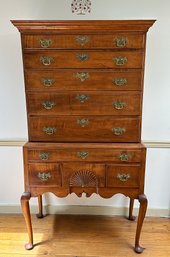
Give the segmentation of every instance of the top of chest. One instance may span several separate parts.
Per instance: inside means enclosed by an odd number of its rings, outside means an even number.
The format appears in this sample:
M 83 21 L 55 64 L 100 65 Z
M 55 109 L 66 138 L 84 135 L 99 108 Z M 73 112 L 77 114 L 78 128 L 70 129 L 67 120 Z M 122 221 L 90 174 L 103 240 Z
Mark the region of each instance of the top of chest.
M 39 21 L 25 21 L 21 21 L 13 20 L 12 22 L 18 29 L 22 35 L 22 44 L 24 49 L 63 49 L 61 48 L 70 49 L 85 49 L 83 48 L 102 49 L 108 48 L 115 49 L 141 49 L 145 48 L 145 35 L 149 28 L 154 22 L 154 20 L 115 20 L 113 21 L 109 20 L 105 21 L 103 20 L 73 21 L 51 21 L 53 20 L 47 21 L 43 20 Z

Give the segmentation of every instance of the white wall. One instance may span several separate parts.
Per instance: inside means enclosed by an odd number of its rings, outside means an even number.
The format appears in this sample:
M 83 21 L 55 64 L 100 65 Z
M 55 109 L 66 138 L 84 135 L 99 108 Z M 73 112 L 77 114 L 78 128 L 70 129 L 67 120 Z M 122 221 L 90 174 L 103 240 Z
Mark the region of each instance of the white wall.
M 144 0 L 140 1 L 134 0 L 92 0 L 92 12 L 83 16 L 72 14 L 70 6 L 72 0 L 8 0 L 4 1 L 0 0 L 0 92 L 1 96 L 0 105 L 0 140 L 27 140 L 27 131 L 25 101 L 22 64 L 20 39 L 19 32 L 14 28 L 10 22 L 11 19 L 157 19 L 157 21 L 148 33 L 146 63 L 143 117 L 143 122 L 142 139 L 145 141 L 169 141 L 170 129 L 170 78 L 169 74 L 170 46 L 170 1 L 166 0 Z M 170 189 L 169 185 L 170 177 L 170 161 L 168 149 L 149 149 L 147 159 L 146 192 L 150 200 L 149 205 L 150 208 L 157 208 L 170 209 Z M 13 147 L 4 147 L 0 146 L 0 166 L 3 177 L 0 181 L 0 204 L 19 204 L 19 197 L 23 190 L 22 152 L 21 148 Z M 70 196 L 64 199 L 48 198 L 48 202 L 59 204 L 78 204 L 101 205 L 123 205 L 127 203 L 124 197 L 117 196 L 110 200 L 103 200 L 96 196 L 89 199 L 79 199 L 74 196 Z

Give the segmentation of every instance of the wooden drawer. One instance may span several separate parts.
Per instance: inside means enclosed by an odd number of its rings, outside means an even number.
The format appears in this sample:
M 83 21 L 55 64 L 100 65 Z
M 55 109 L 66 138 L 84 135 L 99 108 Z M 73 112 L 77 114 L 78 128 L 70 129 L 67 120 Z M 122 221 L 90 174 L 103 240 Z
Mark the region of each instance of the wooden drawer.
M 117 72 L 109 69 L 107 70 L 80 69 L 76 70 L 72 69 L 58 69 L 54 71 L 44 71 L 25 70 L 26 90 L 33 91 L 31 90 L 41 91 L 43 90 L 46 91 L 80 90 L 118 90 L 122 91 L 133 90 L 142 90 L 142 84 L 143 78 L 141 70 L 135 70 L 121 71 Z
M 43 115 L 66 115 L 64 114 L 73 115 L 139 115 L 141 111 L 141 97 L 140 92 L 121 92 L 123 93 L 115 92 L 97 92 L 85 91 L 87 92 L 65 93 L 43 93 L 39 94 L 35 93 L 31 93 L 27 94 L 28 112 L 29 114 L 36 115 L 40 114 Z
M 50 142 L 54 141 L 59 142 L 89 142 L 87 141 L 96 142 L 140 142 L 140 118 L 119 118 L 108 116 L 69 116 L 51 117 L 29 117 L 29 129 L 30 141 L 46 141 Z
M 73 147 L 67 146 L 69 147 L 64 147 L 56 145 L 54 150 L 49 147 L 42 146 L 41 149 L 29 149 L 28 152 L 28 158 L 29 162 L 36 162 L 34 161 L 43 162 L 57 162 L 62 161 L 67 162 L 72 161 L 87 162 L 96 160 L 100 161 L 122 163 L 141 162 L 142 151 L 141 150 L 131 149 L 133 150 L 123 148 L 119 149 L 107 148 L 103 148 L 99 146 L 95 148 L 95 146 L 92 147 L 94 148 L 88 148 L 88 146 L 77 146 Z
M 69 114 L 70 112 L 70 95 L 65 93 L 46 93 L 40 92 L 42 93 L 27 93 L 27 109 L 29 114 L 37 114 L 46 115 L 55 114 L 62 115 Z
M 124 68 L 142 68 L 144 60 L 144 53 L 141 51 L 123 51 L 119 52 L 111 51 L 89 51 L 85 50 L 81 51 L 63 51 L 65 50 L 59 51 L 54 51 L 28 51 L 24 53 L 24 62 L 25 68 L 42 68 L 46 69 L 57 68 L 119 68 L 117 69 Z
M 59 164 L 49 163 L 33 163 L 28 165 L 28 179 L 30 186 L 53 186 L 57 187 L 61 186 L 61 176 Z
M 62 178 L 63 186 L 66 187 L 97 187 L 95 188 L 101 187 L 105 187 L 105 164 L 91 163 L 71 163 L 71 166 L 68 162 L 68 164 L 64 163 L 63 165 L 62 174 Z
M 130 165 L 119 165 L 109 164 L 108 166 L 107 164 L 107 169 L 106 173 L 107 179 L 107 187 L 128 187 L 133 188 L 138 187 L 140 186 L 141 170 L 141 166 L 140 164 Z
M 96 48 L 117 48 L 115 49 L 129 48 L 129 49 L 133 48 L 135 49 L 144 48 L 144 35 L 142 34 L 131 34 L 125 33 L 127 34 L 116 33 L 118 34 L 103 35 L 105 34 L 89 35 L 66 35 L 56 34 L 29 35 L 24 35 L 23 38 L 23 47 L 26 49 L 32 48 L 47 49 L 47 48 L 52 49 L 73 49 Z

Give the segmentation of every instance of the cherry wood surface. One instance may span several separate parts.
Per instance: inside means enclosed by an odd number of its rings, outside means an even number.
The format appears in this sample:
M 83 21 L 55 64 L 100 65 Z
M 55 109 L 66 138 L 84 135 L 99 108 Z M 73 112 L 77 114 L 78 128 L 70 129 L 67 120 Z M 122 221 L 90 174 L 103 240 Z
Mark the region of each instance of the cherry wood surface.
M 135 117 L 125 117 L 101 116 L 84 116 L 53 116 L 49 117 L 39 116 L 40 117 L 32 116 L 29 117 L 29 135 L 30 141 L 62 142 L 109 142 L 140 142 L 140 119 Z M 44 129 L 49 127 L 56 130 L 50 135 L 45 132 Z M 115 134 L 114 129 L 120 128 L 125 130 L 121 134 Z M 85 119 L 86 124 L 82 125 L 78 123 Z
M 99 90 L 106 91 L 110 90 L 111 91 L 120 91 L 141 90 L 142 88 L 143 77 L 142 75 L 143 71 L 138 69 L 121 70 L 117 71 L 112 69 L 60 69 L 47 71 L 45 70 L 35 70 L 25 69 L 25 72 L 26 90 L 31 91 L 40 91 L 49 92 L 54 91 L 58 92 L 63 91 L 69 91 L 76 90 L 74 91 L 86 90 L 95 91 Z M 116 85 L 115 80 L 119 78 L 122 78 L 126 80 L 126 83 L 121 85 Z M 43 80 L 48 79 L 52 80 L 52 84 L 44 85 Z M 88 77 L 81 80 L 78 76 L 83 73 Z
M 61 175 L 60 168 L 58 163 L 45 163 L 41 164 L 37 163 L 31 163 L 33 164 L 29 164 L 28 168 L 29 184 L 32 186 L 54 186 L 56 187 L 61 186 Z M 43 172 L 50 174 L 50 178 L 47 180 L 43 180 L 39 178 L 38 174 L 41 173 L 39 174 L 45 173 Z
M 128 187 L 132 188 L 134 187 L 138 188 L 139 186 L 139 182 L 141 178 L 140 173 L 142 172 L 140 163 L 136 164 L 125 165 L 115 164 L 107 164 L 106 171 L 106 183 L 107 187 Z M 118 174 L 123 174 L 121 173 L 130 175 L 129 176 L 129 179 L 126 181 L 122 181 L 119 179 Z
M 29 49 L 33 48 L 40 49 L 44 48 L 57 49 L 63 49 L 61 48 L 68 49 L 75 49 L 92 48 L 90 49 L 97 48 L 117 48 L 117 46 L 115 40 L 119 37 L 128 37 L 128 41 L 126 46 L 124 47 L 126 48 L 131 49 L 137 49 L 144 48 L 144 34 L 134 33 L 135 34 L 129 33 L 117 33 L 113 33 L 109 35 L 102 35 L 98 34 L 90 35 L 86 34 L 87 40 L 88 41 L 82 44 L 78 41 L 78 39 L 79 35 L 55 35 L 51 34 L 43 35 L 26 35 L 23 39 L 23 45 L 24 49 Z M 51 41 L 50 45 L 48 46 L 43 46 L 41 45 L 41 41 L 45 39 L 47 39 Z
M 72 161 L 83 161 L 87 162 L 95 160 L 106 161 L 112 161 L 120 163 L 139 162 L 141 161 L 141 150 L 134 150 L 126 149 L 122 147 L 122 149 L 105 149 L 101 147 L 99 148 L 92 148 L 92 149 L 85 145 L 84 146 L 82 150 L 82 147 L 68 147 L 66 148 L 60 147 L 59 148 L 57 143 L 56 148 L 56 149 L 51 149 L 51 147 L 45 147 L 41 146 L 41 149 L 32 148 L 34 149 L 32 149 L 28 148 L 28 152 L 29 162 L 44 162 L 62 161 L 66 162 L 71 160 Z M 83 158 L 77 154 L 82 151 L 87 152 L 87 158 Z M 43 153 L 47 153 L 47 156 L 45 160 L 41 160 L 41 156 Z M 123 155 L 128 155 L 126 156 L 128 157 L 123 159 Z M 69 159 L 68 161 L 68 157 L 69 155 Z
M 21 198 L 21 204 L 26 223 L 29 239 L 25 247 L 28 251 L 34 247 L 29 201 L 31 197 L 38 197 L 39 212 L 38 217 L 43 217 L 42 204 L 42 194 L 50 192 L 59 197 L 65 197 L 69 194 L 74 193 L 80 198 L 84 192 L 88 198 L 95 193 L 104 198 L 109 198 L 118 193 L 124 194 L 130 198 L 129 219 L 133 221 L 133 203 L 135 198 L 139 201 L 140 207 L 134 249 L 136 253 L 141 253 L 143 249 L 139 241 L 147 207 L 147 199 L 144 192 L 146 149 L 141 143 L 141 126 L 144 70 L 145 65 L 146 33 L 155 21 L 148 20 L 82 21 L 36 21 L 12 20 L 13 25 L 21 32 L 21 36 L 27 107 L 29 143 L 24 146 L 24 171 L 25 191 Z
M 26 34 L 45 34 L 67 34 L 79 32 L 81 36 L 81 34 L 91 33 L 96 34 L 97 31 L 99 35 L 100 34 L 117 33 L 127 33 L 127 32 L 140 34 L 141 32 L 146 33 L 153 24 L 154 24 L 155 20 L 148 20 L 143 20 L 82 20 L 27 20 L 11 20 L 14 26 L 16 26 L 21 33 L 21 35 Z
M 77 91 L 69 94 L 67 93 L 44 93 L 39 94 L 35 93 L 27 93 L 28 114 L 33 115 L 87 115 L 90 113 L 94 115 L 136 115 L 140 115 L 141 111 L 141 93 L 133 91 L 127 94 L 126 92 L 115 92 L 109 91 L 105 92 L 101 91 L 93 92 L 95 91 Z M 46 109 L 44 105 L 48 100 L 54 104 L 50 109 Z M 116 106 L 120 103 L 123 106 Z
M 120 192 L 126 195 L 136 197 L 143 192 L 144 188 L 145 161 L 146 149 L 142 144 L 132 144 L 131 149 L 129 149 L 128 144 L 109 144 L 106 148 L 106 144 L 96 143 L 84 144 L 80 145 L 79 143 L 68 144 L 48 143 L 40 143 L 35 145 L 35 143 L 27 143 L 24 147 L 25 175 L 25 188 L 35 196 L 41 194 L 43 190 L 52 192 L 57 195 L 62 195 L 62 197 L 66 196 L 69 192 L 74 192 L 79 196 L 84 192 L 90 195 L 97 192 L 98 194 L 107 198 L 112 196 L 113 192 Z M 46 181 L 42 181 L 38 176 L 38 173 L 50 173 L 50 177 Z M 129 179 L 122 181 L 120 180 L 119 174 L 129 174 Z M 120 159 L 120 154 L 128 155 L 128 159 Z M 49 159 L 42 160 L 41 157 L 45 152 Z M 81 188 L 80 184 L 82 181 L 86 184 Z M 55 151 L 52 158 L 50 150 Z M 88 155 L 79 155 L 83 152 L 88 153 Z M 36 161 L 34 157 L 35 152 L 36 154 Z M 38 149 L 39 149 L 38 153 L 34 151 Z M 73 179 L 72 175 L 75 175 L 74 180 Z
M 99 51 L 91 50 L 82 50 L 84 51 L 76 50 L 66 50 L 68 51 L 60 50 L 61 51 L 54 50 L 48 51 L 38 50 L 36 51 L 30 51 L 24 52 L 24 64 L 26 69 L 34 68 L 35 69 L 40 69 L 44 68 L 46 70 L 53 68 L 79 68 L 77 69 L 84 68 L 113 68 L 117 69 L 124 68 L 143 68 L 144 57 L 144 53 L 141 51 L 121 51 L 121 54 L 118 50 L 117 52 L 113 51 L 107 51 L 97 50 Z M 115 59 L 120 57 L 126 58 L 127 61 L 121 65 L 116 64 Z M 46 65 L 40 60 L 44 57 L 52 58 L 50 64 Z M 85 55 L 87 59 L 83 60 L 79 59 L 81 55 Z

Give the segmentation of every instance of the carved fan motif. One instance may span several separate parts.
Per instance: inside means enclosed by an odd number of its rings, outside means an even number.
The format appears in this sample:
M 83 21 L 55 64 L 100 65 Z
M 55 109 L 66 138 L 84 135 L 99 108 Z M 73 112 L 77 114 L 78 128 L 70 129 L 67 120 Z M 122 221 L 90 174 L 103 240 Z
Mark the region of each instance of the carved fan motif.
M 95 173 L 91 171 L 87 170 L 81 170 L 83 171 L 78 171 L 73 174 L 72 175 L 70 178 L 70 186 L 72 187 L 76 186 L 77 187 L 98 187 L 98 180 Z

